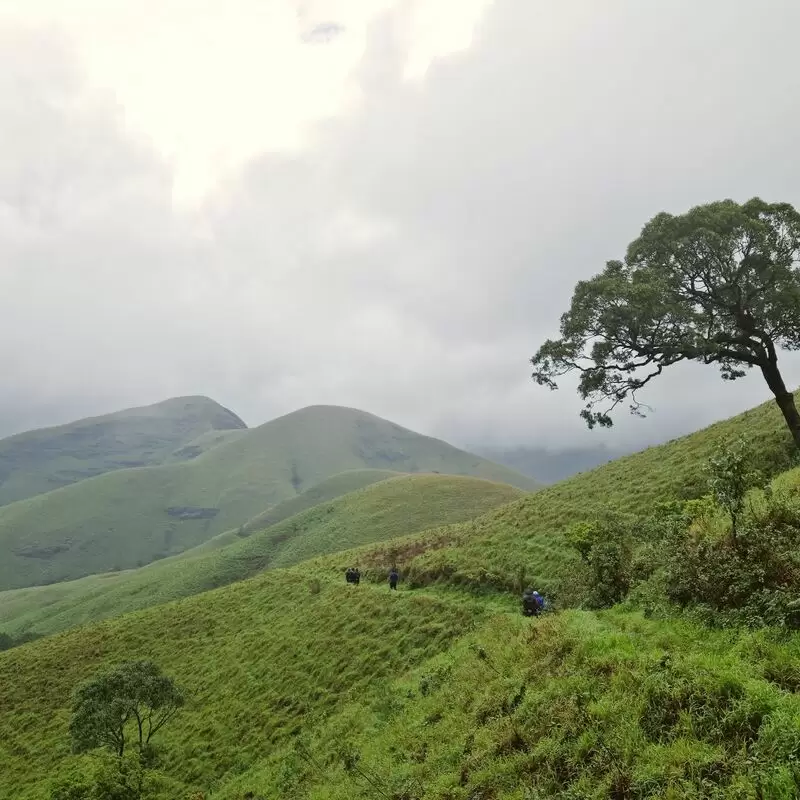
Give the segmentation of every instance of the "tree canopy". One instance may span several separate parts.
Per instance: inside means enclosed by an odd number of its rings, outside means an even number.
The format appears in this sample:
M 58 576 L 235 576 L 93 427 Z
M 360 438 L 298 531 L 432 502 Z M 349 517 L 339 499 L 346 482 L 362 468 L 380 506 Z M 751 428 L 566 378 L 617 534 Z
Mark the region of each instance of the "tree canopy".
M 121 757 L 124 753 L 128 728 L 135 725 L 140 752 L 184 703 L 183 695 L 171 678 L 162 674 L 158 666 L 148 661 L 127 661 L 79 686 L 74 693 L 70 729 L 74 751 L 81 752 L 104 746 L 111 748 Z
M 544 342 L 532 360 L 534 381 L 556 390 L 558 378 L 572 372 L 579 374 L 578 393 L 587 402 L 581 414 L 589 426 L 612 426 L 611 412 L 626 400 L 632 413 L 643 415 L 638 392 L 668 367 L 684 360 L 718 365 L 723 379 L 736 380 L 758 366 L 780 408 L 796 444 L 800 447 L 800 416 L 777 366 L 777 351 L 800 349 L 800 215 L 789 203 L 768 204 L 756 197 L 742 205 L 730 200 L 699 206 L 680 216 L 661 212 L 645 225 L 639 237 L 629 245 L 624 261 L 609 261 L 603 272 L 576 285 L 570 308 L 561 318 L 561 338 Z

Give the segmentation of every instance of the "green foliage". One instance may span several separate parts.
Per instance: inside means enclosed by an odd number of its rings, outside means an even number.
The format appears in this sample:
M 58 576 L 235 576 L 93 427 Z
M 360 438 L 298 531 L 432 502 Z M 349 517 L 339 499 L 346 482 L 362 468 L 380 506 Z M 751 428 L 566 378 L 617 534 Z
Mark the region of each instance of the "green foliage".
M 626 596 L 631 586 L 634 545 L 634 539 L 630 521 L 618 515 L 608 514 L 600 521 L 575 523 L 566 533 L 566 541 L 580 554 L 586 576 L 586 602 L 591 608 L 604 608 L 617 603 Z
M 186 462 L 118 470 L 0 508 L 0 550 L 7 556 L 0 560 L 0 590 L 71 579 L 114 569 L 130 569 L 192 548 L 221 533 L 234 530 L 266 509 L 346 470 L 375 469 L 406 473 L 439 472 L 503 481 L 527 490 L 537 486 L 532 479 L 432 438 L 425 437 L 363 412 L 337 407 L 312 407 L 287 415 L 217 445 Z
M 753 366 L 759 367 L 782 409 L 796 442 L 800 443 L 800 419 L 777 368 L 777 348 L 799 349 L 800 337 L 800 214 L 789 204 L 768 204 L 756 198 L 742 205 L 729 200 L 696 207 L 680 217 L 661 213 L 645 225 L 638 239 L 630 244 L 624 261 L 609 261 L 601 274 L 577 284 L 569 311 L 561 317 L 561 339 L 546 341 L 532 359 L 536 382 L 557 389 L 556 378 L 572 372 L 579 373 L 579 395 L 588 402 L 581 414 L 590 427 L 612 425 L 611 411 L 627 399 L 631 412 L 642 414 L 637 392 L 673 364 L 686 360 L 719 365 L 723 379 L 736 380 Z M 596 412 L 597 403 L 609 404 Z
M 518 498 L 522 493 L 510 486 L 468 477 L 441 475 L 413 475 L 384 480 L 306 510 L 245 538 L 224 535 L 227 545 L 217 549 L 206 545 L 132 572 L 88 577 L 73 582 L 0 594 L 0 624 L 13 631 L 34 629 L 48 633 L 222 586 L 271 568 L 288 566 L 317 555 L 336 552 L 357 545 L 389 539 L 444 524 L 466 520 Z
M 709 485 L 714 499 L 730 515 L 732 538 L 736 539 L 738 519 L 743 509 L 747 491 L 759 481 L 760 475 L 750 466 L 751 460 L 747 443 L 743 438 L 733 443 L 723 442 L 709 461 Z
M 67 759 L 49 785 L 48 800 L 176 800 L 176 786 L 155 770 L 146 768 L 138 756 L 127 754 L 121 757 L 100 752 Z
M 714 615 L 707 619 L 725 624 L 742 623 L 751 625 L 784 624 L 791 605 L 800 598 L 800 508 L 794 500 L 783 493 L 768 490 L 742 515 L 738 537 L 733 541 L 706 525 L 692 524 L 691 510 L 687 509 L 687 525 L 669 532 L 665 566 L 668 598 L 682 606 L 695 606 Z
M 132 726 L 140 757 L 144 756 L 153 736 L 171 719 L 184 704 L 183 694 L 170 677 L 163 675 L 159 667 L 151 661 L 126 661 L 94 677 L 77 688 L 74 693 L 69 728 L 74 752 L 83 752 L 100 747 L 108 747 L 121 757 L 124 753 L 129 731 Z

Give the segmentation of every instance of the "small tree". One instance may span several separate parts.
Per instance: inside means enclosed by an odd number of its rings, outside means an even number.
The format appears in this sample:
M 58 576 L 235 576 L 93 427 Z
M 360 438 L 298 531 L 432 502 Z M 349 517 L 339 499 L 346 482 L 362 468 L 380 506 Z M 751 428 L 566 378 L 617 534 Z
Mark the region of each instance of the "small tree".
M 567 531 L 566 536 L 568 542 L 579 554 L 584 566 L 588 588 L 588 603 L 594 607 L 606 607 L 618 602 L 626 596 L 631 586 L 632 575 L 633 539 L 629 524 L 617 514 L 609 514 L 605 519 L 573 524 Z
M 128 728 L 135 724 L 140 755 L 152 738 L 175 714 L 184 702 L 183 695 L 171 678 L 163 675 L 157 665 L 148 661 L 125 662 L 85 683 L 76 690 L 73 697 L 72 715 L 69 728 L 74 752 L 82 752 L 103 746 L 111 748 L 120 758 L 124 753 Z
M 709 460 L 707 469 L 709 474 L 709 487 L 715 500 L 728 514 L 731 520 L 731 537 L 736 542 L 738 521 L 744 506 L 747 491 L 759 482 L 760 474 L 749 466 L 749 456 L 746 443 L 742 438 L 731 444 L 724 442 L 719 445 L 715 453 Z
M 534 381 L 556 390 L 556 378 L 575 371 L 580 375 L 578 391 L 587 404 L 581 413 L 589 427 L 613 425 L 610 414 L 621 402 L 629 401 L 631 413 L 642 415 L 643 406 L 636 393 L 670 366 L 684 360 L 719 365 L 723 379 L 735 380 L 757 366 L 774 396 L 796 445 L 800 448 L 800 414 L 778 368 L 777 350 L 800 350 L 800 215 L 790 204 L 768 204 L 756 198 L 742 205 L 728 200 L 694 208 L 682 217 L 661 213 L 645 225 L 639 238 L 629 245 L 625 261 L 609 261 L 601 274 L 576 285 L 569 311 L 561 316 L 561 339 L 546 341 L 532 359 Z

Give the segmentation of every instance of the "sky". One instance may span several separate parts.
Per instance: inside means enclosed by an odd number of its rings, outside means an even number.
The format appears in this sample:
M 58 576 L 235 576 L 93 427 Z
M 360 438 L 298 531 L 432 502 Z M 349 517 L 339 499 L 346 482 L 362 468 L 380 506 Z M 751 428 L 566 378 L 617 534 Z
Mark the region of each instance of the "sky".
M 73 0 L 0 0 L 0 435 L 181 395 L 207 394 L 255 425 L 305 405 L 324 403 L 357 407 L 462 445 L 641 446 L 687 432 L 769 398 L 760 376 L 724 383 L 712 367 L 673 366 L 641 397 L 655 409 L 644 421 L 620 414 L 612 431 L 588 431 L 576 414 L 582 405 L 569 385 L 554 394 L 530 381 L 530 356 L 555 333 L 576 281 L 590 277 L 619 256 L 652 215 L 729 197 L 800 203 L 800 58 L 796 46 L 800 7 L 794 0 L 643 1 L 433 0 Z M 782 357 L 788 383 L 800 385 L 800 359 Z

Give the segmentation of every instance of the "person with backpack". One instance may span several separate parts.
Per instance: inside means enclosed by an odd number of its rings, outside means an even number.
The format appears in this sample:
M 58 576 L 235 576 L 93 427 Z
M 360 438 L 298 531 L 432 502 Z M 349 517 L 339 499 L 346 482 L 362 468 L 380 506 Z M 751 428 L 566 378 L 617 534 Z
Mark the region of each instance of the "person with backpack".
M 399 574 L 396 568 L 394 566 L 389 573 L 389 585 L 391 590 L 396 590 L 399 578 Z
M 538 592 L 529 587 L 522 595 L 522 613 L 526 616 L 539 616 L 543 608 L 543 599 Z
M 360 570 L 356 566 L 352 571 L 352 581 L 355 585 L 359 585 L 360 581 Z

